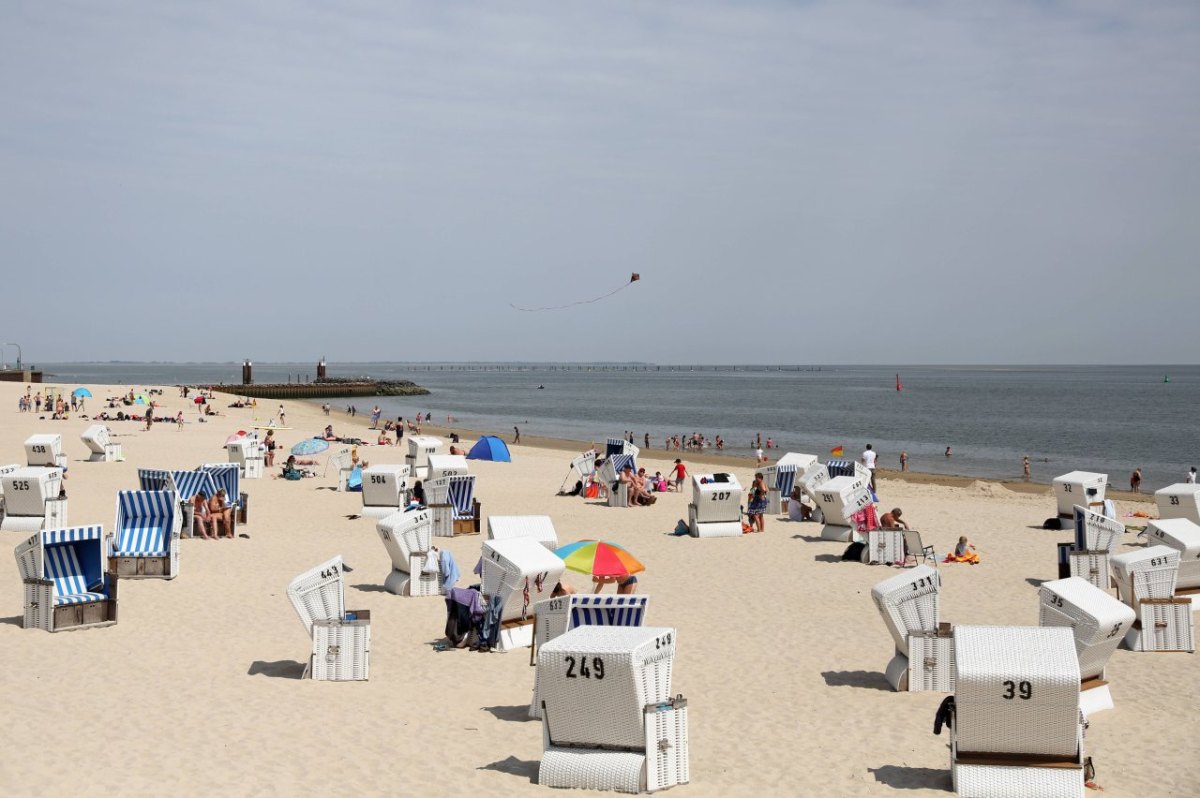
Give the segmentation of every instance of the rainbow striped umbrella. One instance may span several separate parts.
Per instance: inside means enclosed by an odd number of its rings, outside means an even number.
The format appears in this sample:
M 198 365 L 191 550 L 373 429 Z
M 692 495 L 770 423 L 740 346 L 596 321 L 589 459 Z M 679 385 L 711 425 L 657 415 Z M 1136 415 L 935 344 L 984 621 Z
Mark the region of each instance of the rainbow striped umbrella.
M 554 553 L 564 561 L 567 569 L 594 576 L 621 577 L 631 575 L 645 570 L 645 566 L 626 550 L 615 544 L 593 540 L 584 540 L 568 544 L 559 548 Z

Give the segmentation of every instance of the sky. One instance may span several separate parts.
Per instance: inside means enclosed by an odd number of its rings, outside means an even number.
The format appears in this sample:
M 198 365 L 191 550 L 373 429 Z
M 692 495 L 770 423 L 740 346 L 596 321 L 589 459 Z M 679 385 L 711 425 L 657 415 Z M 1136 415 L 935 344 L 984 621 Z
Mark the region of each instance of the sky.
M 627 2 L 10 2 L 0 3 L 0 340 L 20 343 L 27 361 L 158 360 L 623 360 L 680 363 L 1195 363 L 1200 280 L 1200 4 L 1193 2 Z M 560 305 L 596 297 L 624 285 L 635 271 L 642 279 L 606 300 L 561 311 L 521 312 L 510 306 Z

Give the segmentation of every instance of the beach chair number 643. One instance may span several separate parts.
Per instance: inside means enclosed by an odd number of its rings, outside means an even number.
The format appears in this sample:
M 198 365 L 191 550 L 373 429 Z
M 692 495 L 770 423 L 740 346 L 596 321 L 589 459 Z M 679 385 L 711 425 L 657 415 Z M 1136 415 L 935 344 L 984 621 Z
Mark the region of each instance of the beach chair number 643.
M 1001 696 L 1006 700 L 1011 700 L 1018 696 L 1022 700 L 1029 700 L 1032 696 L 1032 686 L 1030 682 L 1024 681 L 1017 683 L 1011 680 L 1006 680 L 1003 684 L 1006 692 Z
M 601 681 L 604 677 L 604 663 L 601 657 L 595 657 L 591 658 L 591 666 L 589 670 L 588 658 L 584 657 L 580 657 L 578 661 L 578 673 L 576 673 L 576 667 L 577 661 L 575 657 L 566 655 L 565 659 L 568 665 L 566 676 L 568 678 L 595 678 Z
M 332 567 L 332 568 L 324 570 L 320 573 L 320 578 L 326 579 L 338 576 L 339 572 L 337 566 Z
M 711 501 L 724 501 L 730 499 L 730 493 L 726 491 L 719 492 L 714 492 L 711 496 Z

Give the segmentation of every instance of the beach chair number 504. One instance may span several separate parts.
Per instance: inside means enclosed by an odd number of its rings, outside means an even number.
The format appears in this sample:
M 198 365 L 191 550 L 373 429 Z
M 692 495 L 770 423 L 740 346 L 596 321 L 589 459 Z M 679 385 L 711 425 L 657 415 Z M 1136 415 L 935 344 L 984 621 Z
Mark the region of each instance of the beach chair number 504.
M 711 495 L 711 501 L 727 501 L 730 497 L 730 493 L 726 491 L 716 492 Z
M 575 672 L 577 660 L 572 656 L 567 656 L 564 658 L 568 665 L 566 674 L 566 678 L 595 678 L 601 681 L 604 677 L 604 661 L 599 657 L 593 657 L 591 661 L 591 668 L 588 667 L 588 660 L 585 656 L 578 659 L 578 673 Z
M 1032 696 L 1032 686 L 1030 682 L 1024 681 L 1017 683 L 1011 680 L 1006 680 L 1003 684 L 1005 691 L 1002 697 L 1006 700 L 1011 700 L 1018 697 L 1022 700 L 1029 700 Z
M 383 475 L 374 474 L 370 475 L 370 484 L 384 484 L 386 481 L 386 477 Z

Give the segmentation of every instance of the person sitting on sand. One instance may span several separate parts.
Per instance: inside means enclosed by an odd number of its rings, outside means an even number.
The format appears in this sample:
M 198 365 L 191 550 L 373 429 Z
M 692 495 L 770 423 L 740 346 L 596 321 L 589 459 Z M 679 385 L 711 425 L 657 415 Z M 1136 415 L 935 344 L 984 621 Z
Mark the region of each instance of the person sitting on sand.
M 198 529 L 200 536 L 205 539 L 217 539 L 216 530 L 216 521 L 210 513 L 206 491 L 199 491 L 193 499 L 193 511 L 194 528 Z
M 950 563 L 955 562 L 959 563 L 980 564 L 980 556 L 976 553 L 975 546 L 969 542 L 967 536 L 960 536 L 959 541 L 954 551 L 945 558 L 944 563 Z
M 626 595 L 636 593 L 638 580 L 636 575 L 628 575 L 624 577 L 616 576 L 593 576 L 593 582 L 595 585 L 594 593 L 598 593 L 602 592 L 604 586 L 608 584 L 617 584 L 617 593 Z
M 813 509 L 804 502 L 804 495 L 802 490 L 799 486 L 795 486 L 792 491 L 789 498 L 788 509 L 788 515 L 789 521 L 812 521 Z
M 323 439 L 327 441 L 336 441 L 337 439 L 334 433 L 332 425 L 327 425 L 324 431 L 323 435 Z
M 215 522 L 218 522 L 225 532 L 224 536 L 230 538 L 234 537 L 232 524 L 233 522 L 232 514 L 233 512 L 231 507 L 226 506 L 226 492 L 224 488 L 220 488 L 209 503 L 209 510 Z M 217 537 L 223 537 L 218 532 Z
M 377 440 L 377 445 L 381 445 L 386 446 L 391 445 L 391 441 L 386 434 L 381 433 Z
M 897 507 L 882 515 L 879 522 L 882 529 L 909 529 L 908 524 L 901 519 L 902 509 Z

